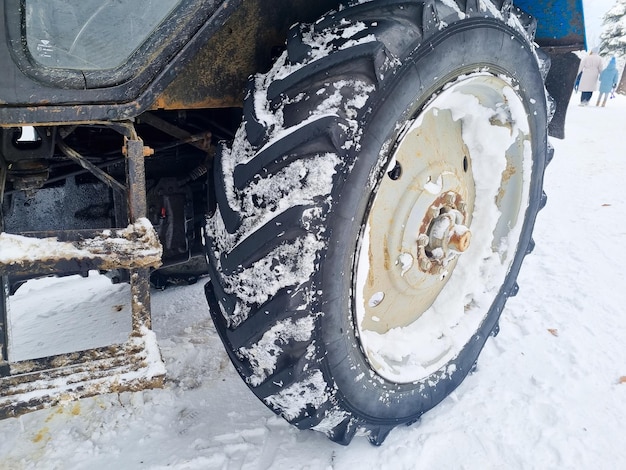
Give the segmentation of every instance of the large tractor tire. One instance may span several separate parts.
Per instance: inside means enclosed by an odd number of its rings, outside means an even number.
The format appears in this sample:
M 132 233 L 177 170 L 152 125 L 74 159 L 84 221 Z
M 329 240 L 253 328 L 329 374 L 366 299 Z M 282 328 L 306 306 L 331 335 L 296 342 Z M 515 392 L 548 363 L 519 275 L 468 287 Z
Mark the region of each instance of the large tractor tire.
M 534 21 L 506 1 L 464 1 L 373 0 L 330 13 L 312 25 L 298 25 L 291 29 L 286 50 L 269 72 L 252 78 L 244 109 L 244 121 L 230 147 L 223 147 L 215 162 L 215 211 L 207 219 L 206 240 L 211 280 L 206 289 L 215 324 L 239 373 L 262 402 L 299 428 L 320 430 L 333 440 L 347 445 L 355 434 L 368 436 L 372 444 L 381 444 L 393 427 L 414 422 L 450 394 L 472 369 L 487 338 L 497 332 L 499 317 L 509 296 L 517 293 L 516 279 L 523 259 L 533 246 L 531 234 L 537 212 L 545 201 L 541 182 L 550 151 L 547 142 L 548 105 L 543 83 L 549 64 L 538 56 L 533 45 Z

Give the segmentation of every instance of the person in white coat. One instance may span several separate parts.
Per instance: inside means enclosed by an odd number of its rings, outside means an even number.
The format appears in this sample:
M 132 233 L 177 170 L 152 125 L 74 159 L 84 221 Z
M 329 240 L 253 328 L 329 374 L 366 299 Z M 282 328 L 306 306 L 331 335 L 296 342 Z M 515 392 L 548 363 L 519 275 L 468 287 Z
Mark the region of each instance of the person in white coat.
M 591 100 L 593 92 L 597 89 L 599 75 L 602 71 L 603 67 L 603 62 L 601 58 L 598 54 L 598 49 L 594 48 L 581 60 L 578 71 L 580 75 L 580 79 L 578 83 L 578 89 L 581 93 L 581 106 L 587 106 Z

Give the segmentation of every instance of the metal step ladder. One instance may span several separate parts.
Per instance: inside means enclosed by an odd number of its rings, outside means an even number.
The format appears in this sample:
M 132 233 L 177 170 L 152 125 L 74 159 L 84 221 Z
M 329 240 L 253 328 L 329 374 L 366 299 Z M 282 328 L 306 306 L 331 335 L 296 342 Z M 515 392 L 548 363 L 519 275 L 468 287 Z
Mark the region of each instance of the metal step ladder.
M 129 227 L 123 229 L 81 230 L 0 234 L 0 243 L 5 250 L 19 255 L 0 258 L 0 419 L 11 417 L 71 400 L 111 392 L 133 391 L 164 386 L 165 369 L 151 325 L 150 300 L 150 271 L 161 264 L 162 248 L 157 235 L 147 218 L 144 159 L 151 151 L 135 133 L 133 126 L 129 126 L 123 150 L 126 158 L 126 186 L 122 185 L 98 168 L 89 168 L 90 163 L 76 154 L 74 159 L 111 187 L 127 195 Z M 9 293 L 9 277 L 28 277 L 113 269 L 127 269 L 130 275 L 132 330 L 127 340 L 121 344 L 24 361 L 9 362 L 8 350 L 7 318 Z

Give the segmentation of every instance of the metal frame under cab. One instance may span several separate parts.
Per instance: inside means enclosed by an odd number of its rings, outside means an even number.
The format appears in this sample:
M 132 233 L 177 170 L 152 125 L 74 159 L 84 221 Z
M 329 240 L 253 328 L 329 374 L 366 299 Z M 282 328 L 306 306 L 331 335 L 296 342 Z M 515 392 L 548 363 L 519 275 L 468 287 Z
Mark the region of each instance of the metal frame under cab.
M 33 232 L 16 234 L 37 239 L 71 244 L 79 250 L 80 255 L 67 258 L 49 256 L 37 260 L 18 259 L 0 263 L 1 289 L 0 300 L 0 419 L 55 405 L 63 401 L 106 393 L 160 387 L 164 382 L 165 370 L 151 326 L 150 299 L 150 271 L 161 264 L 161 247 L 156 233 L 150 224 L 146 224 L 146 199 L 144 158 L 150 154 L 150 150 L 137 135 L 133 127 L 129 124 L 125 129 L 126 184 L 114 183 L 101 174 L 96 175 L 127 195 L 129 227 L 124 229 L 81 230 L 46 232 Z M 132 330 L 126 343 L 83 351 L 11 363 L 8 357 L 7 306 L 10 276 L 49 275 L 111 269 L 126 269 L 130 273 Z

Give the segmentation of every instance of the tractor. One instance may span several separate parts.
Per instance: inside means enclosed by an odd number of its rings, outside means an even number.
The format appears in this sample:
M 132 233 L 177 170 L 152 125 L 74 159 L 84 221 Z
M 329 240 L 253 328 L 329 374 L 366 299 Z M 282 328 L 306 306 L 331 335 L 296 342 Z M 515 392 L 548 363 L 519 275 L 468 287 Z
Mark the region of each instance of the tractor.
M 0 163 L 1 226 L 0 243 L 0 417 L 4 418 L 96 394 L 163 386 L 167 375 L 151 325 L 150 292 L 174 284 L 206 281 L 207 310 L 235 368 L 250 389 L 265 405 L 299 429 L 314 429 L 343 445 L 359 434 L 379 446 L 394 427 L 413 423 L 444 399 L 472 372 L 486 340 L 499 332 L 499 318 L 509 297 L 518 294 L 516 279 L 525 256 L 532 251 L 534 220 L 547 199 L 542 187 L 543 173 L 554 153 L 548 137 L 564 138 L 565 117 L 585 39 L 582 0 L 479 0 L 143 0 L 5 0 L 0 8 Z M 9 303 L 23 284 L 39 277 L 95 274 L 130 285 L 131 330 L 125 342 L 23 360 L 11 359 Z

